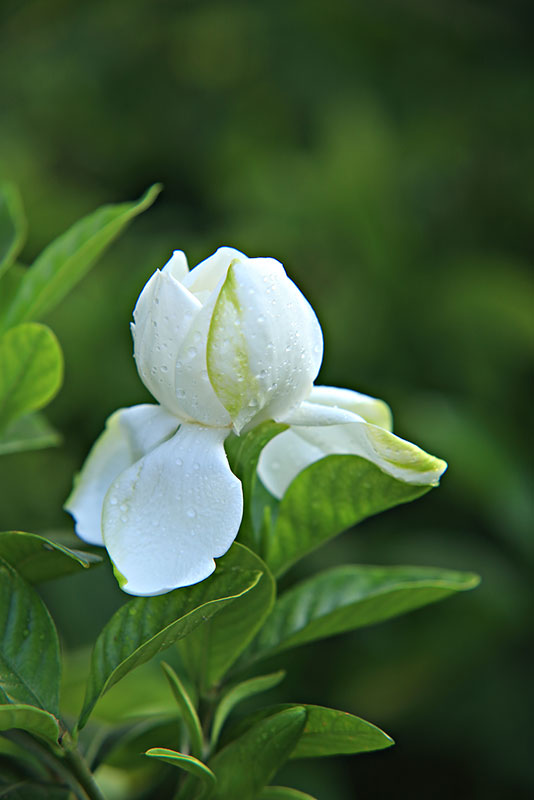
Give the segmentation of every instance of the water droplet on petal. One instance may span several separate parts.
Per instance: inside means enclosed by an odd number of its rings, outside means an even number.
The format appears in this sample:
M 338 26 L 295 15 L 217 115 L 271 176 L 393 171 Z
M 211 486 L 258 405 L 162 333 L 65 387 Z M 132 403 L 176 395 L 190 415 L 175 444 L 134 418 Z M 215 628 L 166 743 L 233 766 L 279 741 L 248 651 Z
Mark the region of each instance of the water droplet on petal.
M 257 322 L 260 324 L 262 324 L 265 320 L 264 316 L 260 315 L 259 317 L 258 315 Z
M 175 461 L 175 463 L 178 467 L 179 466 L 183 465 L 183 460 L 181 458 L 177 458 Z
M 194 347 L 189 347 L 187 350 L 187 355 L 190 359 L 194 358 L 197 354 L 197 349 Z
M 161 372 L 166 373 L 168 371 L 168 367 L 166 365 L 162 365 L 160 368 Z
M 176 397 L 179 399 L 184 399 L 186 395 L 186 392 L 182 389 L 176 389 Z
M 109 501 L 111 505 L 117 505 L 118 501 L 116 497 L 111 497 Z
M 187 512 L 187 516 L 192 519 L 196 517 L 196 512 L 193 508 L 189 508 Z
M 121 515 L 120 520 L 122 521 L 120 522 L 126 523 L 128 521 L 128 517 L 125 515 Z
M 125 504 L 121 504 L 120 507 L 119 506 L 121 512 L 126 512 L 128 510 L 128 506 Z

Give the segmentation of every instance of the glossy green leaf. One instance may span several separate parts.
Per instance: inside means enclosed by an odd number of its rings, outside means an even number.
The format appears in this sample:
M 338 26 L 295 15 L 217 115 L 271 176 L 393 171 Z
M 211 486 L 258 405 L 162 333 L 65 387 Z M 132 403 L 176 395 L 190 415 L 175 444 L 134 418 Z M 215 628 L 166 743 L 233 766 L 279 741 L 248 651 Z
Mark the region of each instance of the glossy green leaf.
M 263 552 L 264 558 L 276 576 L 281 574 L 296 561 L 334 536 L 370 516 L 421 496 L 429 491 L 430 487 L 405 483 L 386 474 L 370 462 L 358 456 L 346 455 L 332 455 L 313 463 L 297 476 L 287 490 L 280 504 L 278 514 Z
M 180 678 L 169 664 L 162 662 L 161 665 L 169 682 L 172 691 L 180 709 L 183 720 L 189 735 L 190 746 L 192 755 L 201 758 L 203 749 L 203 739 L 202 728 L 195 707 Z
M 232 687 L 226 691 L 219 702 L 215 712 L 212 726 L 211 739 L 211 749 L 215 747 L 222 728 L 227 718 L 237 704 L 248 698 L 277 686 L 285 677 L 286 671 L 282 670 L 270 674 L 255 677 L 242 682 Z
M 395 743 L 391 737 L 373 724 L 346 712 L 313 705 L 304 705 L 307 712 L 307 721 L 301 736 L 295 748 L 291 754 L 290 758 L 304 758 L 344 754 L 352 754 L 380 750 L 391 746 Z
M 202 780 L 204 784 L 204 789 L 201 795 L 196 796 L 207 800 L 212 794 L 217 782 L 216 776 L 203 762 L 196 758 L 165 748 L 152 748 L 144 754 L 150 757 L 159 759 L 175 766 Z
M 238 599 L 193 633 L 181 643 L 181 652 L 193 680 L 197 681 L 201 692 L 206 693 L 218 682 L 254 637 L 273 607 L 276 587 L 273 577 L 263 561 L 253 552 L 239 543 L 234 543 L 224 558 L 227 565 L 237 569 L 258 571 L 261 575 L 260 580 L 242 599 Z
M 59 445 L 61 441 L 61 436 L 50 424 L 41 413 L 32 413 L 15 420 L 0 436 L 0 456 L 19 452 L 46 448 Z
M 241 720 L 231 728 L 228 735 L 230 743 L 236 740 L 264 720 L 282 712 L 286 712 L 295 708 L 303 708 L 306 712 L 306 723 L 298 740 L 289 757 L 294 759 L 341 754 L 352 754 L 383 749 L 395 744 L 393 739 L 373 724 L 346 712 L 314 705 L 302 704 L 279 704 L 279 705 L 263 708 Z
M 272 613 L 253 643 L 249 653 L 253 659 L 272 655 L 285 649 L 384 620 L 439 600 L 457 592 L 474 588 L 479 582 L 478 576 L 470 573 L 423 567 L 349 565 L 326 570 L 298 584 L 283 594 L 276 603 Z
M 44 739 L 52 745 L 58 746 L 58 741 L 60 734 L 60 730 L 58 720 L 51 714 L 46 711 L 31 705 L 15 704 L 0 705 L 0 731 L 8 730 L 13 728 L 22 729 L 40 738 Z
M 277 713 L 252 725 L 243 735 L 233 740 L 210 760 L 208 764 L 215 774 L 218 782 L 212 800 L 253 800 L 288 758 L 299 740 L 306 722 L 306 710 L 302 707 L 296 706 Z
M 6 561 L 0 558 L 0 703 L 33 705 L 57 715 L 60 677 L 61 672 L 58 637 L 53 621 L 38 594 Z
M 261 576 L 257 571 L 244 571 L 234 567 L 226 568 L 224 556 L 213 575 L 205 581 L 155 597 L 138 597 L 128 602 L 115 613 L 98 637 L 93 650 L 90 674 L 83 708 L 79 722 L 79 728 L 84 726 L 99 697 L 132 669 L 145 662 L 178 640 L 188 635 L 199 625 L 254 587 Z
M 280 786 L 268 786 L 263 789 L 259 796 L 259 800 L 315 800 L 317 799 L 307 793 L 292 788 Z
M 0 185 L 0 276 L 8 269 L 18 254 L 24 243 L 27 225 L 21 198 L 17 186 L 3 181 Z
M 253 429 L 249 432 L 238 437 L 233 435 L 226 440 L 225 447 L 232 470 L 242 482 L 244 501 L 244 513 L 238 537 L 239 541 L 256 552 L 261 553 L 261 520 L 254 519 L 254 505 L 253 498 L 258 481 L 257 474 L 257 466 L 261 451 L 273 437 L 287 429 L 287 425 L 270 421 L 266 421 Z
M 63 234 L 46 247 L 33 264 L 26 272 L 9 310 L 3 321 L 4 327 L 8 328 L 22 322 L 40 317 L 52 309 L 76 284 L 87 272 L 96 260 L 118 236 L 133 218 L 148 208 L 152 204 L 159 193 L 161 187 L 155 184 L 137 201 L 103 206 L 77 222 Z
M 63 374 L 63 356 L 58 342 L 52 331 L 45 326 L 37 323 L 30 323 L 17 326 L 0 337 L 0 431 L 5 430 L 15 419 L 44 406 L 50 401 L 60 388 Z
M 37 583 L 71 574 L 98 564 L 102 563 L 102 557 L 91 553 L 71 549 L 36 534 L 17 531 L 0 532 L 0 557 L 13 566 L 22 577 L 30 583 Z

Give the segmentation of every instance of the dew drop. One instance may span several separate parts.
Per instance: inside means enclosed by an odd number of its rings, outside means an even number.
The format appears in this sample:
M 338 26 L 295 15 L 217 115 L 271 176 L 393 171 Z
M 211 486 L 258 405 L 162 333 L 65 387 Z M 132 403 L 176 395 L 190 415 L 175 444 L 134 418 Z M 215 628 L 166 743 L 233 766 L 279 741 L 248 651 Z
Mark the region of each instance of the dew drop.
M 194 509 L 190 508 L 187 512 L 187 516 L 192 519 L 196 517 L 196 512 Z
M 181 369 L 183 365 L 182 361 L 178 360 L 175 365 L 176 369 Z
M 183 465 L 183 460 L 181 458 L 177 458 L 175 461 L 175 463 L 178 467 L 179 466 Z
M 195 462 L 193 466 L 193 468 L 195 471 L 199 471 L 200 469 L 200 464 L 197 462 Z
M 128 517 L 125 515 L 120 516 L 121 522 L 126 523 L 128 521 Z
M 128 506 L 125 504 L 121 504 L 120 507 L 119 506 L 121 512 L 126 512 L 128 510 Z
M 178 399 L 184 399 L 186 395 L 186 392 L 182 389 L 176 389 L 176 395 Z
M 257 322 L 260 324 L 262 324 L 265 320 L 264 316 L 260 315 L 259 317 L 258 315 Z
M 187 350 L 187 355 L 190 359 L 194 358 L 197 354 L 197 349 L 194 347 L 189 347 Z
M 117 505 L 118 501 L 116 497 L 111 497 L 109 501 L 111 505 Z
M 166 365 L 162 365 L 160 368 L 161 372 L 166 373 L 168 371 L 168 367 Z

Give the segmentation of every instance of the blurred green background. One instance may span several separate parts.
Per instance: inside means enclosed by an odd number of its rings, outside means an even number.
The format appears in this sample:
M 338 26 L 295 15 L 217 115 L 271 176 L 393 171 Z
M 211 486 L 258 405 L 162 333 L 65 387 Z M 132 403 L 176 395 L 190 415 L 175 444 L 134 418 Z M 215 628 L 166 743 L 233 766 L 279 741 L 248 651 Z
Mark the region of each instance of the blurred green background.
M 417 502 L 370 520 L 301 564 L 300 575 L 336 562 L 428 564 L 479 571 L 484 580 L 480 589 L 389 623 L 295 651 L 279 698 L 333 705 L 372 720 L 396 738 L 398 747 L 378 754 L 293 764 L 279 778 L 328 800 L 387 797 L 529 798 L 534 785 L 527 745 L 531 727 L 531 571 L 534 552 L 528 478 L 532 441 L 527 441 L 531 412 L 527 390 L 533 339 L 533 287 L 528 271 L 534 198 L 532 84 L 529 4 L 516 1 L 431 0 L 216 2 L 148 0 L 3 0 L 0 49 L 0 169 L 23 190 L 31 232 L 22 260 L 28 264 L 46 243 L 78 218 L 104 202 L 134 199 L 153 181 L 162 180 L 166 190 L 49 320 L 67 355 L 65 386 L 47 414 L 65 438 L 59 449 L 4 458 L 0 466 L 3 527 L 39 531 L 71 527 L 60 507 L 89 447 L 113 409 L 149 399 L 134 369 L 128 323 L 137 295 L 149 275 L 180 247 L 194 265 L 221 244 L 279 258 L 317 311 L 327 341 L 320 382 L 352 388 L 387 399 L 394 411 L 397 432 L 450 462 L 441 488 Z M 104 569 L 45 589 L 67 649 L 87 644 L 123 598 Z

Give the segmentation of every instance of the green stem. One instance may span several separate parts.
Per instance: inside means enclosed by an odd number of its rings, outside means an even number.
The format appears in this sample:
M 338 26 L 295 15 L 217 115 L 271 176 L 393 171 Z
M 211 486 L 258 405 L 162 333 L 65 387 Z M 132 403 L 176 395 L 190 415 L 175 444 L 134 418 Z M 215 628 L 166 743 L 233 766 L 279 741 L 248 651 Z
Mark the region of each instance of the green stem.
M 62 744 L 65 748 L 64 760 L 68 765 L 70 770 L 84 790 L 89 800 L 105 800 L 105 799 L 84 759 L 76 748 L 72 747 L 70 738 L 67 733 L 63 738 Z

